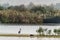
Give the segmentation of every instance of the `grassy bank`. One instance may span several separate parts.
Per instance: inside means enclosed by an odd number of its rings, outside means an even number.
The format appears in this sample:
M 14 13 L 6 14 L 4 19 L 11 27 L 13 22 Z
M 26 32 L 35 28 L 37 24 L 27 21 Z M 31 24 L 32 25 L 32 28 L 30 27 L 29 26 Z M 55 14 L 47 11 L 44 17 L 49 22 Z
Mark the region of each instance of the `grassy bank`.
M 52 38 L 60 38 L 60 35 L 39 35 L 33 34 L 33 36 L 32 36 L 29 34 L 0 34 L 0 37 L 3 37 L 1 36 L 6 37 L 40 37 L 45 38 L 43 37 Z

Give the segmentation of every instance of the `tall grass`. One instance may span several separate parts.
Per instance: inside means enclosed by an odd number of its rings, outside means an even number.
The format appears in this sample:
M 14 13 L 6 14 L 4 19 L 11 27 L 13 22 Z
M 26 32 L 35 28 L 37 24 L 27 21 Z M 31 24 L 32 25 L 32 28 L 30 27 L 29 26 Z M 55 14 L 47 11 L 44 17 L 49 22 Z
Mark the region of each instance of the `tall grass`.
M 28 11 L 24 11 L 22 12 L 14 10 L 0 10 L 0 22 L 3 23 L 14 23 L 27 24 L 41 24 L 43 21 L 43 17 L 40 15 L 42 14 L 32 13 Z

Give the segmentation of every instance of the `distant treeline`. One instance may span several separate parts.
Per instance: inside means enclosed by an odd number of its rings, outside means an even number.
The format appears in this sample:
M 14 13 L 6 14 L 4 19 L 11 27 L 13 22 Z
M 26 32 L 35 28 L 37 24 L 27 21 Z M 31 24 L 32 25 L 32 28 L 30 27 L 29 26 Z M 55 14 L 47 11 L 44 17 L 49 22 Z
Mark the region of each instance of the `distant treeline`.
M 34 6 L 32 2 L 30 5 L 26 6 L 24 4 L 19 6 L 10 6 L 6 8 L 5 8 L 1 6 L 0 7 L 0 22 L 3 23 L 15 23 L 28 24 L 42 24 L 43 23 L 43 19 L 52 18 L 50 17 L 55 17 L 58 12 L 59 11 L 53 8 L 55 7 L 47 6 L 35 5 Z

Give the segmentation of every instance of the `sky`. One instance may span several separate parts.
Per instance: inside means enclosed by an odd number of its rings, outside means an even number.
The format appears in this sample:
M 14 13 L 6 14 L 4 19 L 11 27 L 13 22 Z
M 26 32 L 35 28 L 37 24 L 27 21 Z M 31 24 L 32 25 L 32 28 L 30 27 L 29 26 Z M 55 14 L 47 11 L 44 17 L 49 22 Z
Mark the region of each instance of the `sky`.
M 54 3 L 52 4 L 59 3 L 60 3 L 60 0 L 0 0 L 0 4 L 9 3 L 11 5 L 15 5 L 26 4 L 30 4 L 28 3 L 33 2 L 35 4 L 49 4 Z

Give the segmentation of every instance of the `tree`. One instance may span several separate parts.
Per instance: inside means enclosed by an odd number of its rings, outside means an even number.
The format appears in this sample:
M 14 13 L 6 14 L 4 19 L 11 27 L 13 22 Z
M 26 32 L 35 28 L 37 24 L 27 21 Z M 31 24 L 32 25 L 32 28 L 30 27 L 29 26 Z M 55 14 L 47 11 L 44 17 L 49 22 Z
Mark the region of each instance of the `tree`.
M 19 6 L 20 10 L 21 11 L 25 11 L 26 9 L 24 4 L 23 4 Z
M 40 11 L 42 13 L 46 13 L 46 9 L 44 7 L 40 6 L 34 6 L 36 7 L 32 7 L 31 11 L 34 12 Z
M 10 6 L 6 9 L 13 9 L 14 7 L 15 6 Z
M 55 28 L 54 31 L 55 35 L 57 31 Z
M 43 30 L 47 31 L 47 27 L 46 29 Z
M 54 29 L 54 33 L 60 35 L 60 29 Z
M 43 34 L 44 31 L 43 28 L 40 27 L 36 32 L 40 34 Z
M 27 7 L 29 10 L 35 7 L 34 3 L 30 2 L 28 6 Z
M 45 34 L 43 33 L 47 31 L 47 27 L 46 29 L 43 29 L 41 26 L 36 32 L 40 34 Z
M 2 6 L 0 6 L 0 10 L 3 10 L 5 8 Z
M 18 11 L 26 11 L 28 9 L 26 9 L 24 4 L 23 4 L 19 6 L 14 6 L 14 9 Z
M 48 30 L 48 34 L 50 35 L 51 34 L 51 30 Z

